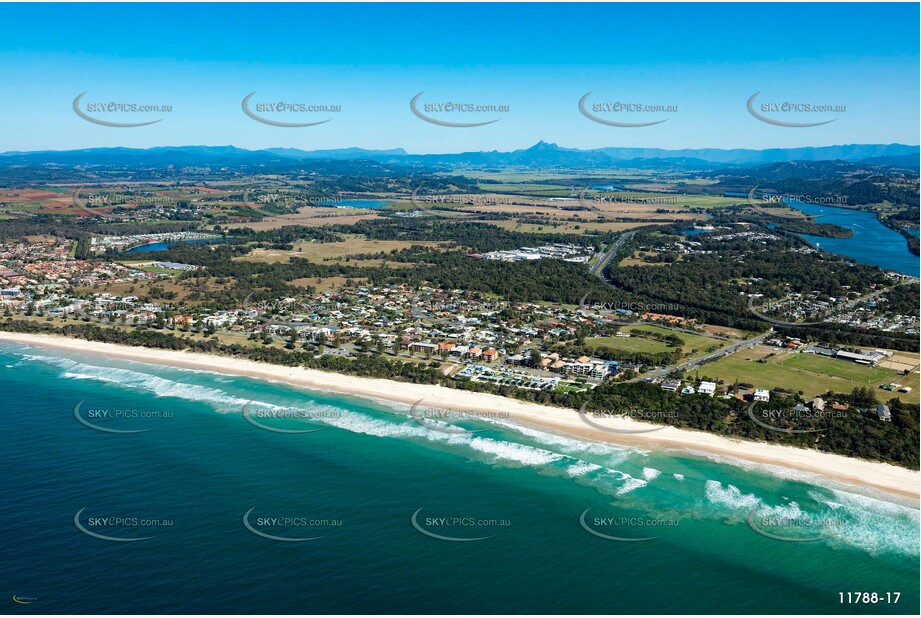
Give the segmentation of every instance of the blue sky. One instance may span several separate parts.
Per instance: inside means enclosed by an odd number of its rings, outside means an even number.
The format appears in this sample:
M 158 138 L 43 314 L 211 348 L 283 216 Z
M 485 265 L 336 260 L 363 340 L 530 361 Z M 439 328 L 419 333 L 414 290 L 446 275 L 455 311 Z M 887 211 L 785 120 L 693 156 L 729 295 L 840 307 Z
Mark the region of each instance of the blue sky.
M 761 148 L 858 143 L 919 143 L 919 6 L 915 4 L 836 4 L 491 4 L 367 4 L 363 5 L 221 4 L 42 4 L 0 5 L 0 91 L 9 108 L 0 118 L 0 151 L 120 146 L 133 147 L 186 144 L 233 145 L 249 148 L 405 148 L 412 153 L 526 148 L 541 139 L 569 147 Z M 169 113 L 96 115 L 114 121 L 164 120 L 154 125 L 131 128 L 104 127 L 81 119 L 72 111 L 73 98 L 86 90 L 84 101 L 172 105 Z M 428 114 L 442 120 L 472 122 L 502 118 L 488 127 L 449 128 L 424 122 L 410 113 L 409 99 L 424 90 L 420 104 L 446 101 L 509 106 L 508 113 Z M 746 99 L 760 91 L 759 101 L 846 105 L 846 112 L 797 114 L 765 112 L 766 116 L 797 122 L 836 120 L 820 127 L 788 128 L 761 122 L 746 112 Z M 261 124 L 242 114 L 241 99 L 255 90 L 253 103 L 279 101 L 342 106 L 337 113 L 266 113 L 262 116 L 289 123 L 334 119 L 314 127 L 283 128 Z M 678 106 L 676 113 L 596 113 L 610 120 L 638 122 L 668 119 L 666 123 L 640 128 L 611 127 L 591 121 L 578 112 L 579 98 L 592 91 L 589 103 L 622 102 Z

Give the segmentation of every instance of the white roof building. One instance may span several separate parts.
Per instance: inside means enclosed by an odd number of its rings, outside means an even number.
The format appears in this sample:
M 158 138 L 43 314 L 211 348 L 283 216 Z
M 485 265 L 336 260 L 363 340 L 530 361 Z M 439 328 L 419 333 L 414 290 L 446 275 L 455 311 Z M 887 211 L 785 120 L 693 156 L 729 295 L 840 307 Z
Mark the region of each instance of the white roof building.
M 765 402 L 769 401 L 770 395 L 769 391 L 764 389 L 756 389 L 754 392 L 754 401 Z
M 705 394 L 712 397 L 715 393 L 716 387 L 716 383 L 707 381 L 702 381 L 698 387 L 697 391 L 701 394 Z

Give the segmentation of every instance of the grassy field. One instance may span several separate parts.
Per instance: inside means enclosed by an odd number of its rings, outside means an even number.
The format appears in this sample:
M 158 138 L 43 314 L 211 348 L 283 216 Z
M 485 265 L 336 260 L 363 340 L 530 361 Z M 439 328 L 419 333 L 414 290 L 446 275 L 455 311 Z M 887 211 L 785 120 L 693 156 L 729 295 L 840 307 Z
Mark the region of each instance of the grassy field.
M 675 335 L 684 342 L 681 349 L 683 356 L 697 355 L 709 351 L 713 351 L 725 346 L 726 342 L 703 336 L 680 332 L 654 326 L 640 326 L 624 329 L 630 333 L 653 333 L 663 335 Z M 586 339 L 586 344 L 592 347 L 606 347 L 633 352 L 656 353 L 674 350 L 663 342 L 647 337 L 634 336 L 629 338 L 623 337 L 597 337 Z
M 479 188 L 484 191 L 497 193 L 562 197 L 568 196 L 572 194 L 574 190 L 573 186 L 550 184 L 526 183 L 506 183 L 500 184 L 489 183 L 485 184 L 480 184 Z
M 595 195 L 602 195 L 608 203 L 620 205 L 645 204 L 655 204 L 659 207 L 679 209 L 684 208 L 702 208 L 707 209 L 725 207 L 740 203 L 738 198 L 730 198 L 719 196 L 695 195 L 689 195 L 673 193 L 664 193 L 629 191 L 614 192 L 606 191 L 588 191 L 584 196 L 590 203 Z
M 891 382 L 892 371 L 884 368 L 861 365 L 840 360 L 831 359 L 812 354 L 791 354 L 781 361 L 782 365 L 864 383 L 879 385 L 878 384 Z
M 622 260 L 618 265 L 619 267 L 636 266 L 667 266 L 668 262 L 646 262 L 643 258 L 648 256 L 652 257 L 661 254 L 661 252 L 651 251 L 635 251 L 632 255 Z M 681 261 L 681 257 L 676 261 Z
M 353 285 L 364 285 L 368 280 L 361 278 L 354 278 L 350 279 L 343 277 L 333 277 L 317 278 L 313 278 L 303 278 L 295 279 L 290 282 L 293 285 L 304 288 L 310 287 L 316 292 L 322 292 L 338 290 L 346 286 L 347 282 L 351 281 Z
M 717 378 L 730 385 L 737 381 L 751 384 L 756 387 L 769 389 L 778 387 L 802 393 L 807 398 L 831 391 L 848 393 L 856 387 L 869 386 L 873 388 L 879 400 L 885 401 L 896 395 L 904 402 L 919 403 L 918 382 L 918 373 L 913 373 L 908 376 L 902 376 L 896 371 L 848 363 L 841 360 L 790 352 L 782 352 L 763 363 L 758 363 L 755 359 L 762 356 L 757 349 L 742 350 L 712 363 L 697 368 L 698 374 Z M 913 386 L 912 393 L 892 393 L 878 389 L 879 385 L 892 382 Z
M 280 228 L 284 226 L 301 225 L 315 227 L 330 225 L 351 225 L 359 221 L 375 219 L 379 217 L 376 211 L 366 209 L 334 208 L 308 206 L 300 209 L 297 213 L 286 215 L 270 216 L 257 221 L 246 223 L 234 224 L 258 231 Z
M 665 343 L 650 338 L 634 337 L 595 337 L 586 339 L 586 345 L 592 348 L 604 347 L 632 352 L 652 353 L 667 352 L 673 349 L 668 347 Z
M 685 355 L 689 355 L 714 351 L 725 346 L 727 342 L 705 336 L 682 332 L 655 326 L 640 326 L 628 328 L 628 332 L 647 332 L 656 333 L 662 335 L 674 335 L 681 339 L 684 343 L 682 350 Z
M 234 258 L 235 261 L 243 261 L 263 263 L 273 263 L 288 262 L 292 258 L 302 258 L 315 263 L 346 262 L 359 266 L 380 266 L 382 259 L 358 260 L 351 257 L 364 254 L 388 253 L 395 250 L 397 251 L 418 245 L 434 248 L 445 248 L 445 243 L 369 240 L 362 235 L 345 235 L 345 240 L 341 242 L 319 243 L 306 241 L 293 244 L 294 248 L 289 251 L 278 249 L 255 249 L 247 255 Z M 397 267 L 409 267 L 413 264 L 397 262 L 388 262 L 388 264 Z

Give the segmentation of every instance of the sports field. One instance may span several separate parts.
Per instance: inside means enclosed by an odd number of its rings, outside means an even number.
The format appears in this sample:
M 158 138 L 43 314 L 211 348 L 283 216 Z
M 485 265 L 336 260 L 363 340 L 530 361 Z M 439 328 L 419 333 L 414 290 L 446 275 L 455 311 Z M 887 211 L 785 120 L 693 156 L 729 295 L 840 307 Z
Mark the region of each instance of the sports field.
M 782 351 L 775 356 L 768 358 L 766 363 L 756 362 L 763 355 L 754 350 L 743 349 L 719 360 L 699 367 L 699 374 L 719 379 L 728 384 L 737 381 L 765 389 L 780 388 L 802 393 L 804 397 L 809 398 L 831 391 L 847 393 L 858 387 L 872 387 L 879 400 L 884 401 L 897 396 L 904 402 L 919 403 L 917 370 L 906 377 L 891 369 L 859 365 L 841 360 L 814 355 Z M 908 394 L 885 391 L 879 388 L 880 384 L 894 383 L 911 386 L 913 390 Z

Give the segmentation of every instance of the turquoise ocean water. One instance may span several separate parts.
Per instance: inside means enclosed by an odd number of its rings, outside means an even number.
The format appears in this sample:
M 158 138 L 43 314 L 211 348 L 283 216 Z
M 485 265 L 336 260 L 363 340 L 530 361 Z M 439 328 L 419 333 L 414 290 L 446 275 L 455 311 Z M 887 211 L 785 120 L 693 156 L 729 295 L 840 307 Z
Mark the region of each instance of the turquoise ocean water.
M 0 541 L 5 613 L 493 613 L 916 613 L 919 605 L 919 521 L 917 503 L 820 481 L 810 475 L 679 452 L 653 452 L 578 441 L 498 421 L 460 424 L 478 433 L 461 433 L 436 421 L 417 422 L 405 408 L 243 378 L 5 343 L 0 344 L 0 390 L 3 394 L 0 513 L 5 531 Z M 877 604 L 840 604 L 840 592 L 877 592 Z M 785 540 L 763 536 L 748 525 L 750 513 L 756 528 Z M 108 433 L 87 425 L 135 433 Z M 319 432 L 282 433 L 267 428 Z

